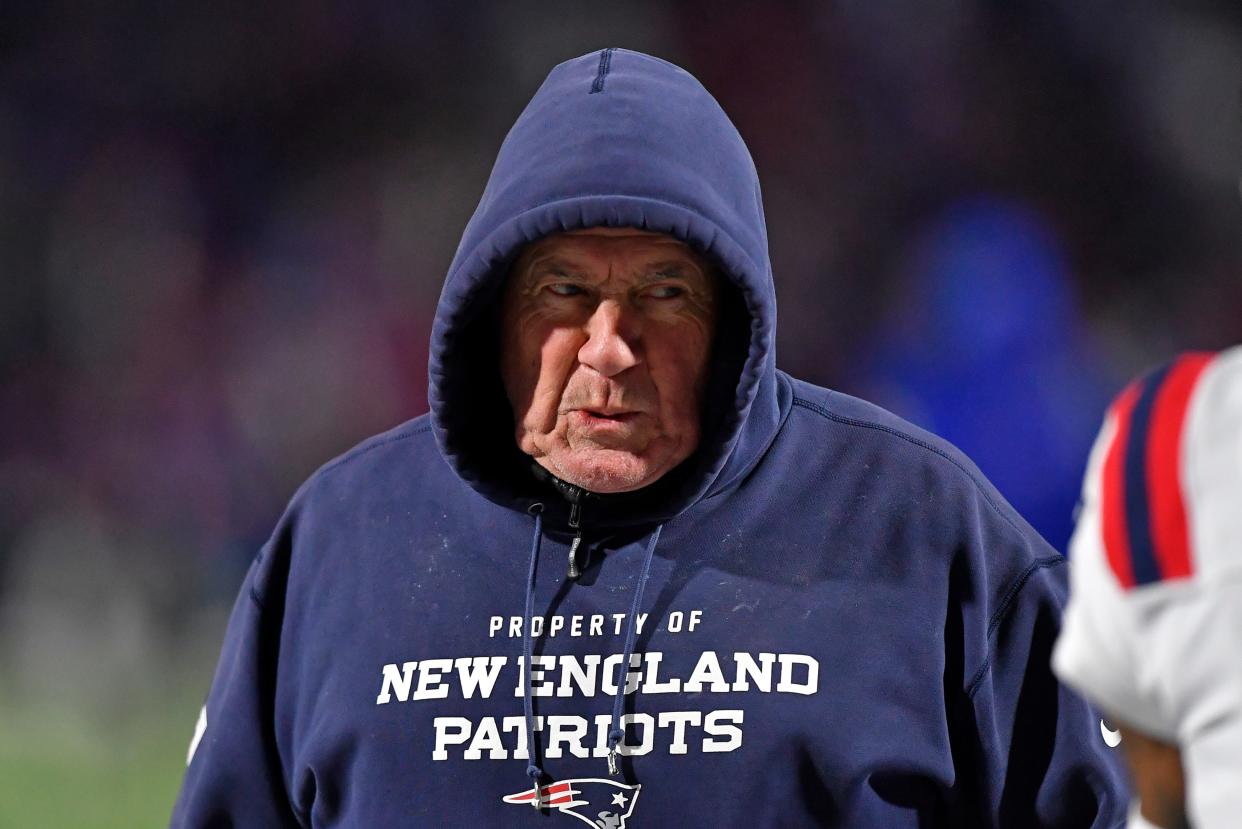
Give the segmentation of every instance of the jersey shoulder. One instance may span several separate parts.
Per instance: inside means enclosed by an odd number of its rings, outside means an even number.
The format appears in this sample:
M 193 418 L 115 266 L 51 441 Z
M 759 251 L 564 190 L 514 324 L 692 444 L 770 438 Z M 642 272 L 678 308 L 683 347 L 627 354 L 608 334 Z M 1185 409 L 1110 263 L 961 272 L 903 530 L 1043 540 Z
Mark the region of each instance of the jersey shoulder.
M 1117 583 L 1126 591 L 1188 580 L 1211 580 L 1242 569 L 1242 515 L 1227 506 L 1242 504 L 1242 347 L 1218 353 L 1186 352 L 1135 380 L 1122 391 L 1109 408 L 1090 459 L 1074 555 L 1090 555 L 1096 545 Z

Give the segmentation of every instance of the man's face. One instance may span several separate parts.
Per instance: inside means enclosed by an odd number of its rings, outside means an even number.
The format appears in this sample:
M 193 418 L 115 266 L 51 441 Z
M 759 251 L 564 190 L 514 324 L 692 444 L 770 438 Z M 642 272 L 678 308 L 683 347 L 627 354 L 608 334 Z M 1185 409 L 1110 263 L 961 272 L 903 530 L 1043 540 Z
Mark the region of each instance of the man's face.
M 505 389 L 515 414 L 517 446 L 559 478 L 597 493 L 632 491 L 651 484 L 688 457 L 698 445 L 710 347 L 716 318 L 716 287 L 707 262 L 681 242 L 665 235 L 626 229 L 597 228 L 549 236 L 527 247 L 513 266 L 502 303 L 501 370 Z

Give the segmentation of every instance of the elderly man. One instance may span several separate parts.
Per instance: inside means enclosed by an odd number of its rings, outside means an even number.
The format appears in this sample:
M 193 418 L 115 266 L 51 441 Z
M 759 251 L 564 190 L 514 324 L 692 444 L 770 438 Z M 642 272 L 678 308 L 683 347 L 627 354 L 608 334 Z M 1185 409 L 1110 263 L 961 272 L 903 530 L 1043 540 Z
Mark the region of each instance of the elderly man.
M 174 826 L 590 826 L 1111 827 L 1123 820 L 1127 799 L 1092 710 L 1055 682 L 1047 665 L 1065 591 L 1062 562 L 955 449 L 871 405 L 791 378 L 774 368 L 775 300 L 757 175 L 742 139 L 711 96 L 684 70 L 645 55 L 610 48 L 557 66 L 513 127 L 448 273 L 432 336 L 431 411 L 326 465 L 298 493 L 246 579 L 194 742 Z

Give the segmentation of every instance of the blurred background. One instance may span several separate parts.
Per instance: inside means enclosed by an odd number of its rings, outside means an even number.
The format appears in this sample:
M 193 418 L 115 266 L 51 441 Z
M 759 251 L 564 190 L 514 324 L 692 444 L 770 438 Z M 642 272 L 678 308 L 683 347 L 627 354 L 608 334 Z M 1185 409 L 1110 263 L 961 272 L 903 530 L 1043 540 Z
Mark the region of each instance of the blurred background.
M 258 4 L 6 4 L 0 15 L 0 826 L 134 827 L 166 824 L 232 601 L 245 569 L 299 483 L 319 465 L 364 437 L 425 411 L 427 336 L 441 280 L 507 129 L 553 64 L 610 45 L 646 50 L 688 68 L 715 94 L 749 143 L 763 183 L 780 308 L 779 365 L 798 376 L 875 400 L 960 444 L 1053 545 L 1064 550 L 1085 457 L 1106 403 L 1127 377 L 1186 348 L 1219 348 L 1242 339 L 1242 4 L 1228 2 L 934 0 L 806 2 L 281 2 Z

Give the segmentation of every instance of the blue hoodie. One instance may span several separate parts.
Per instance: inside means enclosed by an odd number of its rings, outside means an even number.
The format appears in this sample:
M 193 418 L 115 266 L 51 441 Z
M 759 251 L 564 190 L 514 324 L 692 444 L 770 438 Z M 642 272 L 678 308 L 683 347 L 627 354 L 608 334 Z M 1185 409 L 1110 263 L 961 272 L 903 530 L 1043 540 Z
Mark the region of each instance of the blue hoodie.
M 847 827 L 1112 827 L 1122 823 L 1128 797 L 1094 711 L 1055 681 L 1048 664 L 1066 594 L 1063 562 L 956 449 L 870 404 L 793 379 L 774 367 L 775 299 L 757 172 L 737 131 L 711 96 L 687 72 L 654 57 L 612 48 L 556 66 L 512 129 L 449 270 L 432 333 L 429 412 L 323 466 L 299 491 L 250 570 L 234 610 L 173 819 L 173 826 L 504 827 L 832 826 Z M 512 417 L 497 371 L 497 298 L 511 262 L 523 246 L 550 233 L 595 226 L 635 227 L 671 234 L 713 259 L 730 285 L 718 325 L 701 445 L 680 467 L 638 493 L 597 497 L 539 473 L 514 445 Z

